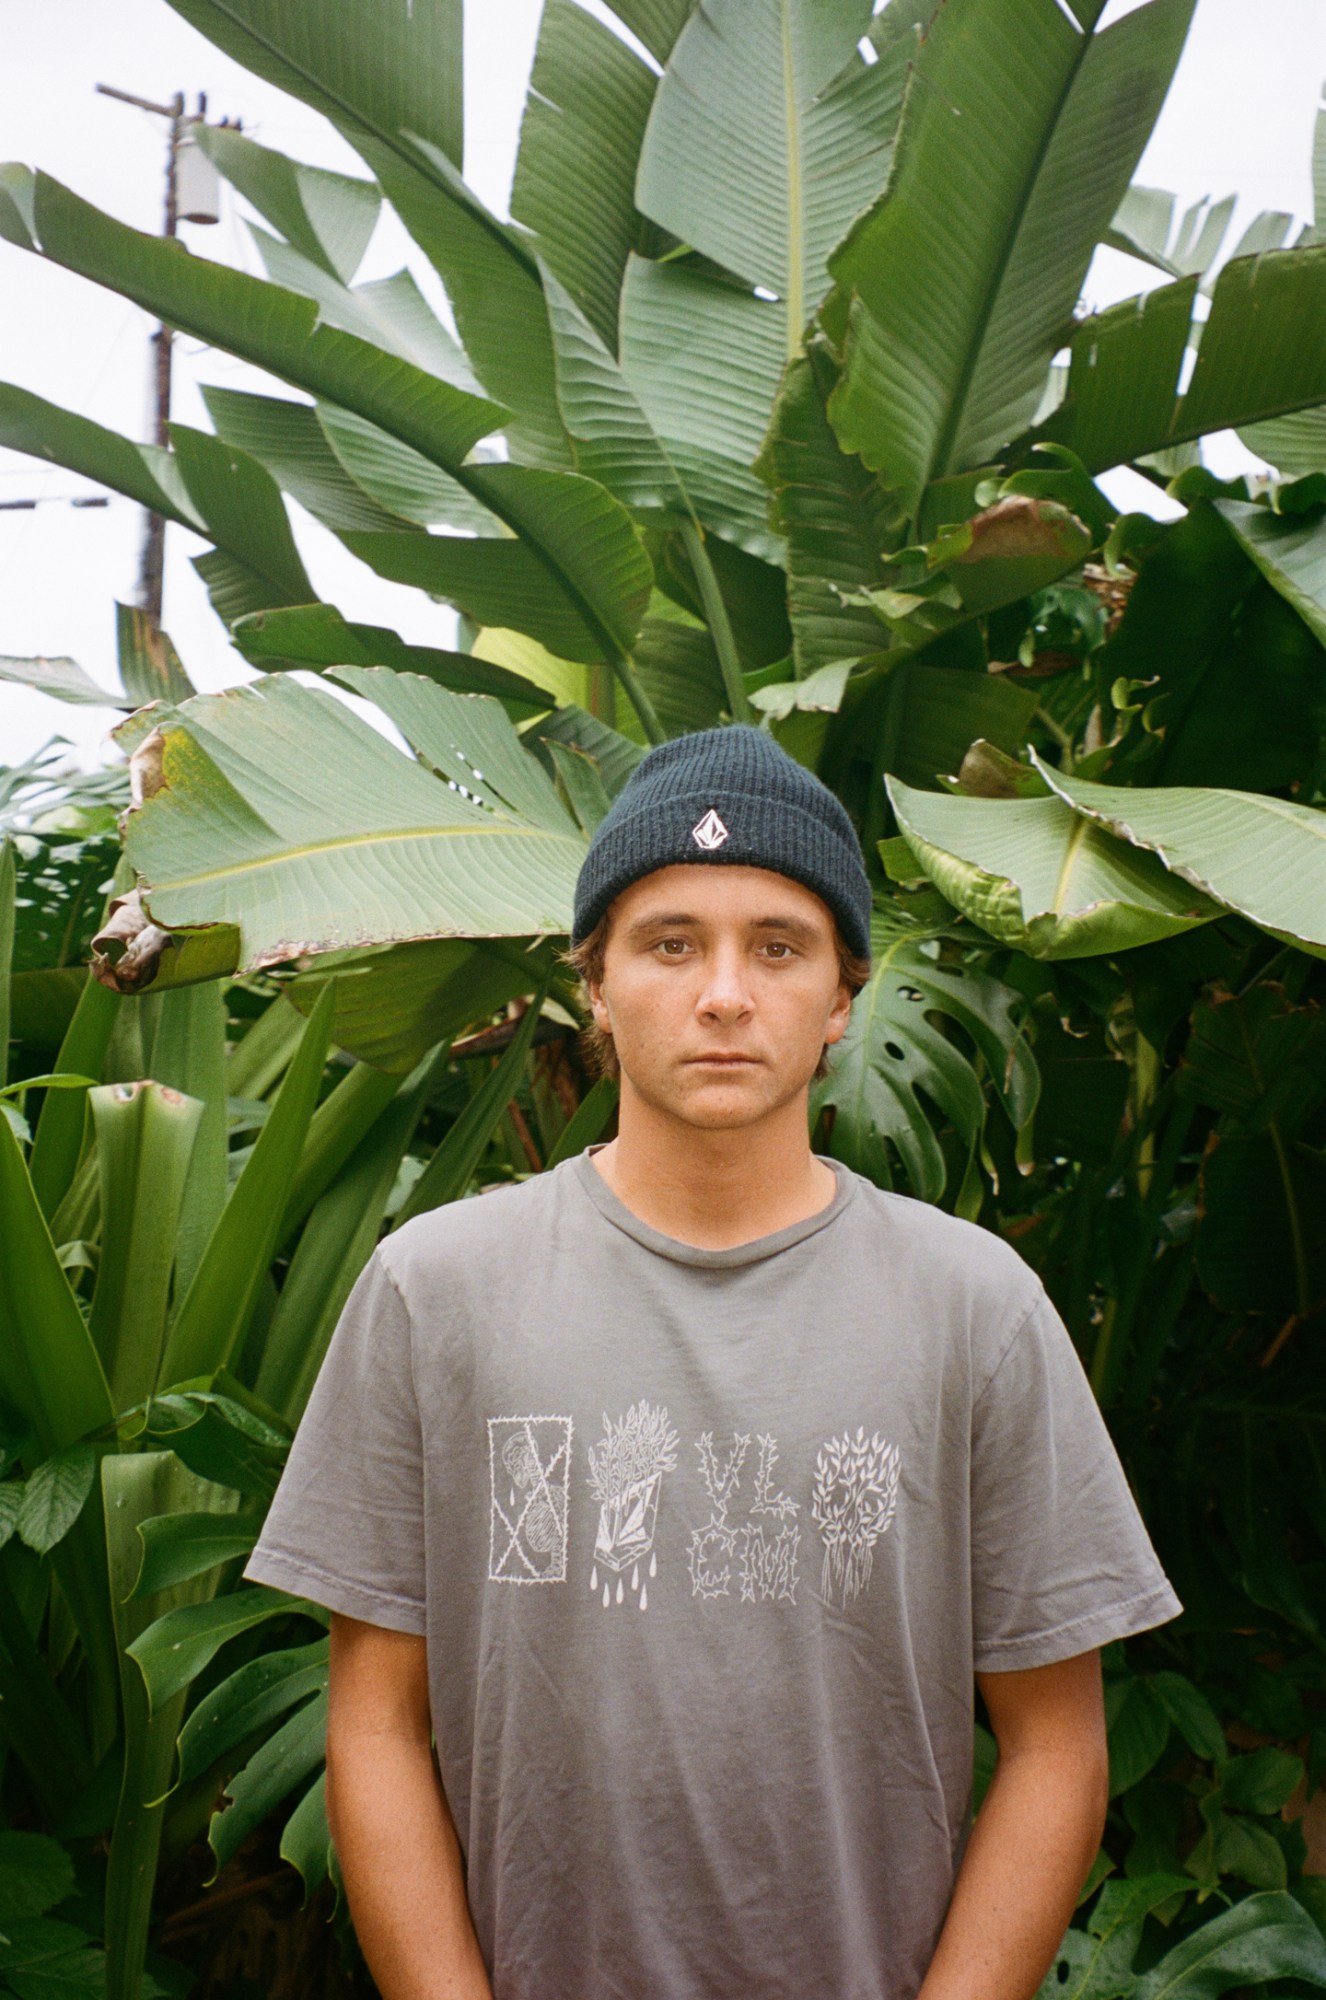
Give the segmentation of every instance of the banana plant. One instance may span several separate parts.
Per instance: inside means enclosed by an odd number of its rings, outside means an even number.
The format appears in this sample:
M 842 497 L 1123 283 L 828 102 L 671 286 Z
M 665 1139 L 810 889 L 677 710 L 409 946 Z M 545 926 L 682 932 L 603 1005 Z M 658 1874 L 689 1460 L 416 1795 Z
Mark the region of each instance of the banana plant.
M 0 1976 L 25 1995 L 30 1965 L 124 1998 L 160 1990 L 170 1964 L 148 1951 L 158 1869 L 207 1831 L 218 1870 L 252 1826 L 286 1801 L 284 1846 L 312 1891 L 331 1866 L 321 1780 L 326 1670 L 326 1612 L 265 1588 L 235 1588 L 344 1300 L 383 1228 L 466 1193 L 526 1078 L 555 967 L 502 943 L 484 979 L 427 977 L 427 1007 L 406 1030 L 367 962 L 348 952 L 269 1001 L 236 1042 L 219 984 L 159 988 L 133 1004 L 82 970 L 82 989 L 50 1073 L 23 1067 L 0 1101 L 0 1286 L 0 1724 L 12 1763 L 6 1810 L 22 1796 L 53 1832 L 103 1825 L 107 1837 L 102 1942 L 25 1902 L 0 1953 Z M 467 1090 L 449 1057 L 455 1041 L 534 989 L 502 1058 Z M 536 1106 L 544 1146 L 587 1144 L 612 1110 L 601 1090 L 578 1118 L 546 1090 Z M 25 878 L 21 850 L 0 849 L 0 938 L 8 959 Z M 551 783 L 524 754 L 507 787 L 556 826 L 560 812 Z M 477 946 L 445 946 L 466 970 Z M 377 1063 L 336 1052 L 363 1043 Z
M 1261 218 L 1220 262 L 1226 207 L 1175 217 L 1165 196 L 1129 185 L 1184 45 L 1193 0 L 1147 0 L 1104 28 L 1102 0 L 705 0 L 546 1 L 506 221 L 464 181 L 460 0 L 170 0 L 226 53 L 326 115 L 364 165 L 329 175 L 227 130 L 198 135 L 249 210 L 262 278 L 142 236 L 38 171 L 0 169 L 0 235 L 266 371 L 263 393 L 209 390 L 210 432 L 177 424 L 166 447 L 141 446 L 15 385 L 0 387 L 0 443 L 69 465 L 207 539 L 198 569 L 255 682 L 203 697 L 147 634 L 122 676 L 132 795 L 112 913 L 42 1071 L 97 1080 L 48 1090 L 33 1136 L 0 1154 L 10 1247 L 38 1241 L 22 1355 L 60 1354 L 56 1386 L 26 1360 L 0 1382 L 19 1412 L 0 1580 L 0 1695 L 51 1822 L 98 1771 L 134 1774 L 117 1819 L 116 1880 L 141 1882 L 230 1789 L 211 1830 L 216 1861 L 298 1792 L 281 1844 L 312 1884 L 329 1869 L 319 1770 L 326 1641 L 313 1612 L 229 1587 L 347 1288 L 382 1223 L 463 1191 L 494 1129 L 512 1172 L 549 1164 L 602 1129 L 606 1098 L 564 1103 L 536 1062 L 519 1120 L 506 1108 L 539 1021 L 479 1026 L 544 984 L 586 838 L 648 742 L 725 720 L 757 720 L 832 785 L 856 820 L 877 888 L 877 969 L 814 1110 L 818 1145 L 1014 1238 L 1062 1307 L 1194 1623 L 1171 1657 L 1110 1678 L 1117 1791 L 1105 1852 L 1052 1981 L 1090 2000 L 1321 1976 L 1280 1766 L 1248 1773 L 1176 1684 L 1189 1666 L 1223 1717 L 1300 1760 L 1309 1751 L 1322 1627 L 1312 1556 L 1326 1528 L 1311 1321 L 1322 1308 L 1320 1055 L 1326 406 L 1322 235 Z M 365 626 L 315 596 L 286 501 L 293 498 L 401 596 L 393 626 Z M 1166 282 L 1080 321 L 1076 301 L 1098 243 L 1140 251 Z M 446 291 L 445 327 L 409 271 L 364 283 L 361 254 L 387 202 Z M 1201 466 L 1202 437 L 1235 425 L 1282 477 L 1222 483 Z M 1119 513 L 1101 477 L 1122 464 L 1169 488 L 1175 522 Z M 144 1915 L 132 1899 L 116 1917 L 113 1978 L 129 1991 Z M 266 995 L 287 986 L 228 1051 L 224 994 Z M 374 702 L 409 747 L 404 755 L 337 701 L 338 688 Z M 553 979 L 543 1029 L 565 1033 L 575 999 Z M 494 1032 L 522 1051 L 483 1075 Z M 354 1062 L 327 1090 L 327 1039 Z M 124 1261 L 139 1260 L 148 1333 Z
M 507 222 L 488 212 L 461 177 L 463 111 L 454 88 L 420 94 L 419 78 L 459 46 L 460 0 L 436 0 L 386 29 L 372 0 L 286 19 L 270 0 L 180 0 L 179 11 L 225 50 L 327 114 L 365 163 L 362 176 L 314 170 L 226 129 L 199 136 L 251 211 L 263 279 L 170 251 L 37 172 L 4 170 L 0 226 L 13 244 L 110 287 L 274 376 L 279 393 L 208 392 L 214 435 L 176 425 L 168 448 L 141 447 L 13 386 L 0 391 L 0 436 L 114 485 L 212 541 L 199 567 L 237 646 L 270 677 L 223 709 L 160 683 L 152 730 L 126 726 L 142 792 L 129 824 L 147 941 L 106 955 L 111 982 L 204 980 L 295 955 L 457 937 L 519 938 L 562 927 L 576 851 L 563 741 L 596 758 L 609 796 L 629 746 L 722 719 L 759 719 L 837 788 L 860 823 L 867 854 L 901 829 L 885 777 L 931 794 L 981 739 L 1022 760 L 1112 726 L 1111 688 L 1154 671 L 1146 599 L 1163 596 L 1189 526 L 1238 546 L 1229 573 L 1258 575 L 1248 530 L 1203 494 L 1171 535 L 1130 539 L 1091 473 L 1148 459 L 1217 426 L 1278 421 L 1326 402 L 1319 348 L 1309 338 L 1325 254 L 1313 240 L 1274 250 L 1266 227 L 1212 275 L 1221 211 L 1170 227 L 1162 198 L 1129 186 L 1190 25 L 1191 0 L 1152 0 L 1102 30 L 1097 0 L 1066 13 L 1050 0 L 952 0 L 932 19 L 924 0 L 707 7 L 622 0 L 613 28 L 564 0 L 544 8 Z M 417 720 L 425 681 L 449 722 L 448 816 L 438 822 L 429 754 L 406 732 L 423 771 L 396 774 L 422 839 L 399 840 L 385 818 L 384 750 L 285 672 L 310 668 Z M 1228 734 L 1267 790 L 1282 786 L 1290 741 L 1303 759 L 1319 639 L 1298 600 L 1266 581 L 1257 606 L 1299 711 L 1229 712 Z M 497 703 L 561 792 L 565 825 L 471 847 L 461 763 L 482 770 Z M 298 498 L 358 560 L 413 594 L 415 633 L 355 625 L 314 598 L 282 497 Z M 1034 643 L 1048 594 L 1092 560 L 1137 583 L 1135 612 L 1101 657 L 1042 678 L 1053 649 Z M 1164 659 L 1170 722 L 1158 780 L 1239 789 L 1208 755 L 1192 696 L 1219 684 L 1218 633 L 1187 680 Z M 1156 291 L 1074 329 L 1073 308 L 1096 244 L 1126 242 L 1177 274 Z M 441 325 L 408 272 L 363 284 L 356 271 L 382 201 L 392 203 L 445 287 L 458 338 Z M 1120 774 L 1141 776 L 1162 735 L 1136 727 L 1113 744 Z M 908 1149 L 909 1113 L 886 1092 L 878 1102 L 886 1145 Z M 1212 292 L 1195 368 L 1182 393 L 1199 277 Z M 464 614 L 463 650 L 435 643 L 437 598 Z M 305 769 L 339 772 L 293 792 L 283 750 L 296 730 Z M 1057 408 L 1053 360 L 1066 339 L 1073 357 Z M 221 870 L 192 864 L 225 827 Z M 348 873 L 303 853 L 311 831 Z M 998 877 L 995 850 L 967 858 Z M 230 786 L 246 811 L 219 817 Z

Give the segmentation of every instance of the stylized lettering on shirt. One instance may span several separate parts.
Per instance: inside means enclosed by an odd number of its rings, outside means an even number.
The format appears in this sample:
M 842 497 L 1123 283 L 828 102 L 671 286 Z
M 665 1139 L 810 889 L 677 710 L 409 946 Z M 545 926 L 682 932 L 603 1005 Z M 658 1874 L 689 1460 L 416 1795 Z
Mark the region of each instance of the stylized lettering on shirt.
M 774 1492 L 773 1482 L 778 1453 L 775 1437 L 760 1434 L 753 1497 L 746 1520 L 732 1521 L 728 1512 L 740 1486 L 740 1475 L 751 1441 L 749 1434 L 735 1434 L 721 1461 L 708 1431 L 697 1440 L 701 1474 L 712 1507 L 709 1522 L 691 1532 L 688 1554 L 694 1596 L 711 1599 L 730 1596 L 735 1576 L 740 1602 L 779 1601 L 795 1603 L 800 1529 L 794 1520 L 800 1508 L 785 1492 Z M 781 1523 L 776 1530 L 766 1525 L 768 1519 Z

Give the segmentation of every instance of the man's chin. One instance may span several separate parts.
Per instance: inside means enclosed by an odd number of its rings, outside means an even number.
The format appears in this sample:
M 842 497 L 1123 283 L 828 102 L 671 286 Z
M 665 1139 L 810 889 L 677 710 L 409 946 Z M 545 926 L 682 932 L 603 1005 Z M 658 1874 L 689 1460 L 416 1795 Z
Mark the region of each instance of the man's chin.
M 762 1064 L 724 1065 L 696 1063 L 683 1065 L 672 1098 L 673 1113 L 694 1128 L 710 1130 L 737 1129 L 757 1124 L 778 1106 L 778 1093 L 771 1091 L 769 1074 Z

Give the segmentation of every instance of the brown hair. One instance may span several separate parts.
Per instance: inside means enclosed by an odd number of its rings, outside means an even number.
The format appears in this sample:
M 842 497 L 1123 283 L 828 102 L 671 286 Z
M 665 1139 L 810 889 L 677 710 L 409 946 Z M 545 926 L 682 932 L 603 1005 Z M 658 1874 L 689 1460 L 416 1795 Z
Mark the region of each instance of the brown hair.
M 597 984 L 602 982 L 610 916 L 609 909 L 579 944 L 571 947 L 559 956 L 578 973 L 586 990 L 591 981 Z M 619 1078 L 620 1066 L 613 1037 L 598 1027 L 591 1014 L 588 1025 L 581 1032 L 581 1045 L 587 1066 L 593 1075 Z M 838 953 L 840 977 L 854 997 L 867 984 L 871 971 L 870 961 L 850 951 L 835 920 L 834 937 Z M 818 1081 L 829 1074 L 829 1044 L 825 1043 L 812 1080 Z

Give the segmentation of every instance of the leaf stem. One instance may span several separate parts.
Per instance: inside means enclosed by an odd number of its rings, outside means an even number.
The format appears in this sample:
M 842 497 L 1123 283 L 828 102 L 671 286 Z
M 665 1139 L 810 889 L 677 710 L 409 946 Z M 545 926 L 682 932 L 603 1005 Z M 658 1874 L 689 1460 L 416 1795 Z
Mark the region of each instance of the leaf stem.
M 637 674 L 631 659 L 623 652 L 614 649 L 609 655 L 609 662 L 638 717 L 650 745 L 658 745 L 666 740 L 666 733 L 654 707 Z
M 733 722 L 751 722 L 755 719 L 747 694 L 731 626 L 716 575 L 706 549 L 702 532 L 693 520 L 685 520 L 681 528 L 683 543 L 694 573 L 719 662 Z

